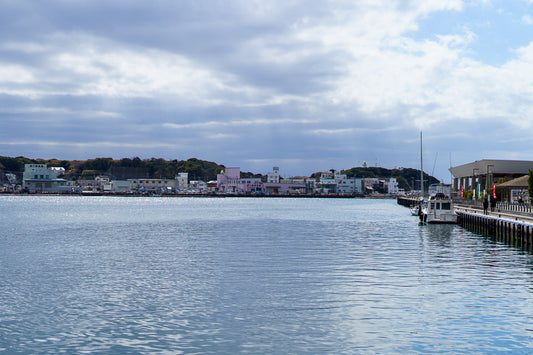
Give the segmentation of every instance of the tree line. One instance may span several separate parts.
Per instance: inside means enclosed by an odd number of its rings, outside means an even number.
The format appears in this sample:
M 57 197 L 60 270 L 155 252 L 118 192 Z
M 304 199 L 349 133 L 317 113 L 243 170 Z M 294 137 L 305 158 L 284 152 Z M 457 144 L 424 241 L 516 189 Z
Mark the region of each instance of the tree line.
M 137 168 L 137 171 L 141 171 L 145 172 L 147 178 L 173 179 L 178 173 L 183 172 L 189 173 L 189 179 L 215 180 L 218 173 L 225 168 L 224 166 L 213 162 L 205 161 L 194 158 L 186 160 L 166 160 L 161 158 L 141 159 L 139 157 L 129 158 L 125 158 L 118 160 L 110 158 L 98 158 L 86 160 L 31 159 L 24 157 L 19 157 L 13 158 L 0 156 L 0 168 L 6 172 L 19 173 L 23 173 L 25 164 L 45 164 L 49 167 L 64 167 L 65 173 L 62 177 L 68 180 L 76 180 L 85 178 L 89 179 L 98 175 L 104 175 L 113 168 Z

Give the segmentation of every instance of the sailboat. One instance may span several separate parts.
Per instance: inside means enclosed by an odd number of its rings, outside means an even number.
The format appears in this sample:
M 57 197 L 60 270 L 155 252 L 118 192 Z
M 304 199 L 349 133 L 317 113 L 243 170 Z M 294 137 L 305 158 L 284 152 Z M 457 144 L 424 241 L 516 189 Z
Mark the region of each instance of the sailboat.
M 454 208 L 453 201 L 450 196 L 447 196 L 442 193 L 437 193 L 434 195 L 429 197 L 429 200 L 423 205 L 419 215 L 421 223 L 457 223 L 457 215 Z M 423 184 L 423 176 L 422 153 L 422 132 L 420 132 L 421 162 L 421 186 L 422 196 L 424 191 Z

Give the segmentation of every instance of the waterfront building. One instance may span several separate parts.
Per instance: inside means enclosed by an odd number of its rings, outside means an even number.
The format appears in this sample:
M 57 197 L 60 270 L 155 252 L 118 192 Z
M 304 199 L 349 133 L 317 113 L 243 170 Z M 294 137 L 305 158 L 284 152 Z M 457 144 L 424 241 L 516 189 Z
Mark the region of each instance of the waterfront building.
M 261 178 L 244 178 L 239 180 L 238 190 L 237 190 L 239 194 L 251 194 L 258 193 L 262 192 L 262 183 Z
M 132 180 L 111 180 L 104 191 L 110 191 L 114 192 L 125 193 L 132 192 Z M 108 189 L 110 190 L 105 190 Z
M 219 193 L 234 194 L 248 194 L 261 192 L 262 187 L 262 183 L 260 178 L 240 178 L 240 168 L 236 167 L 229 167 L 231 168 L 226 168 L 219 174 L 217 174 L 217 187 Z
M 72 185 L 64 179 L 58 178 L 59 170 L 48 168 L 46 164 L 25 164 L 23 176 L 23 188 L 30 192 L 40 192 L 57 193 L 72 191 Z
M 337 185 L 336 189 L 337 193 L 344 194 L 352 194 L 361 193 L 361 183 L 362 179 L 358 178 L 348 178 L 346 174 L 338 174 L 336 173 L 334 177 L 335 182 Z
M 184 172 L 180 172 L 182 173 L 178 173 L 175 177 L 176 182 L 175 183 L 175 187 L 176 191 L 181 192 L 185 192 L 189 187 L 188 177 L 188 173 Z
M 211 180 L 207 182 L 207 188 L 209 193 L 215 193 L 217 190 L 217 181 L 215 180 Z
M 268 173 L 267 176 L 267 183 L 271 183 L 276 184 L 280 182 L 280 180 L 279 167 L 273 167 L 273 171 Z
M 223 193 L 229 193 L 233 194 L 238 193 L 238 187 L 240 183 L 240 168 L 236 167 L 226 167 L 221 173 L 217 174 L 217 186 L 218 192 Z
M 78 187 L 85 191 L 89 191 L 96 192 L 110 190 L 110 182 L 111 180 L 109 176 L 105 175 L 100 175 L 90 179 L 80 179 L 76 182 Z
M 398 183 L 396 179 L 397 178 L 389 178 L 388 181 L 388 186 L 387 188 L 388 194 L 396 195 L 400 194 L 399 184 Z M 448 192 L 448 196 L 450 195 Z
M 307 177 L 308 176 L 294 176 L 288 178 L 281 181 L 283 183 L 289 183 L 298 185 L 303 186 L 305 186 L 305 193 L 308 194 L 313 194 L 315 193 L 316 185 L 316 179 Z
M 273 167 L 273 171 L 267 174 L 267 182 L 261 184 L 261 193 L 268 195 L 299 195 L 306 194 L 308 190 L 307 189 L 306 181 L 307 177 L 293 177 L 282 179 L 280 177 L 279 171 L 279 167 Z
M 337 185 L 334 177 L 334 173 L 330 172 L 322 172 L 319 179 L 318 184 L 318 188 L 317 192 L 321 194 L 332 194 L 337 193 Z
M 528 186 L 529 175 L 524 175 L 524 176 L 516 178 L 506 182 L 496 185 L 499 192 L 499 200 L 511 203 L 518 203 L 521 201 L 525 203 L 530 201 Z
M 515 160 L 489 160 L 485 159 L 449 168 L 453 178 L 453 182 L 452 191 L 455 196 L 460 196 L 461 191 L 476 191 L 476 195 L 479 195 L 479 191 L 488 193 L 492 193 L 494 184 L 500 184 L 513 179 L 521 177 L 529 173 L 529 170 L 533 169 L 533 161 Z
M 361 181 L 361 187 L 362 193 L 367 194 L 371 194 L 375 192 L 376 192 L 379 183 L 379 179 L 375 178 L 362 178 Z
M 208 184 L 205 182 L 201 180 L 191 180 L 189 184 L 188 192 L 189 191 L 195 193 L 206 193 L 208 190 Z
M 172 192 L 175 188 L 176 179 L 128 179 L 128 181 L 131 181 L 131 191 L 137 191 L 143 193 L 163 193 Z
M 267 195 L 302 195 L 307 193 L 307 185 L 304 183 L 296 183 L 285 179 L 278 183 L 263 183 L 261 187 L 262 192 Z

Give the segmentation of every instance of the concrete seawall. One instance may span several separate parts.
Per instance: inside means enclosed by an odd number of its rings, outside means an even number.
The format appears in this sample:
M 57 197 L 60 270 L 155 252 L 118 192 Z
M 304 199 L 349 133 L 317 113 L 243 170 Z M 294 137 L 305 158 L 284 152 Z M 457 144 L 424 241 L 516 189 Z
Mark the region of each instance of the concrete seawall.
M 456 212 L 459 217 L 458 223 L 463 227 L 472 231 L 483 235 L 492 237 L 499 241 L 528 250 L 533 250 L 533 215 L 529 216 L 528 215 L 497 211 L 484 214 L 482 209 L 468 206 L 456 205 Z

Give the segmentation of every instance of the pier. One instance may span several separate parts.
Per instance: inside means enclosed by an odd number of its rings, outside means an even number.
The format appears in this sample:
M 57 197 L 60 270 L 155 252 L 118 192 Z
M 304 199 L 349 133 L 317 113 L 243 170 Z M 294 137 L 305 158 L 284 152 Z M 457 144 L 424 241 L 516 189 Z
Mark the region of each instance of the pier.
M 454 207 L 459 217 L 458 222 L 461 226 L 465 228 L 480 234 L 493 237 L 497 240 L 507 244 L 529 250 L 533 250 L 533 214 L 525 211 L 530 206 L 505 205 L 497 206 L 493 212 L 489 209 L 485 215 L 482 207 L 458 204 Z
M 453 205 L 458 216 L 458 224 L 466 229 L 482 235 L 491 237 L 498 241 L 533 252 L 533 208 L 529 205 L 524 205 L 504 203 L 498 203 L 492 212 L 490 207 L 485 215 L 481 201 L 455 200 Z M 397 197 L 397 204 L 409 207 L 419 202 L 418 198 L 406 197 Z
M 403 206 L 410 207 L 416 205 L 418 205 L 420 202 L 420 198 L 416 197 L 408 197 L 398 196 L 397 199 L 397 203 Z

